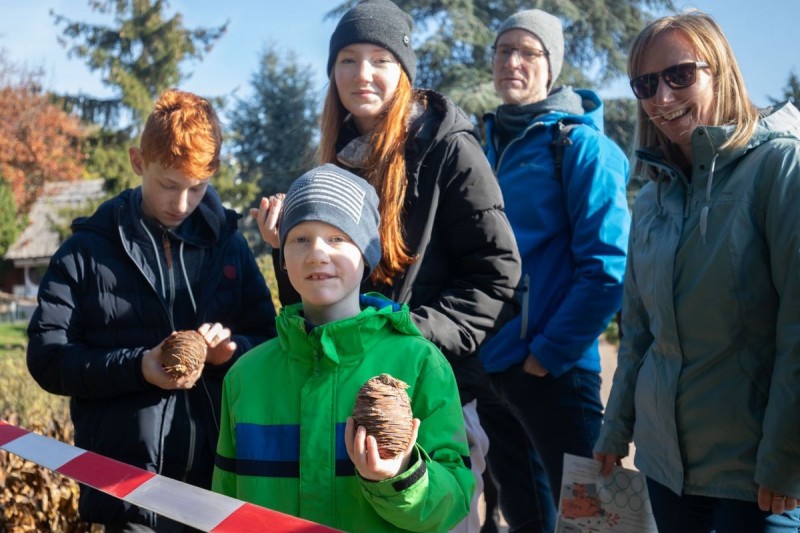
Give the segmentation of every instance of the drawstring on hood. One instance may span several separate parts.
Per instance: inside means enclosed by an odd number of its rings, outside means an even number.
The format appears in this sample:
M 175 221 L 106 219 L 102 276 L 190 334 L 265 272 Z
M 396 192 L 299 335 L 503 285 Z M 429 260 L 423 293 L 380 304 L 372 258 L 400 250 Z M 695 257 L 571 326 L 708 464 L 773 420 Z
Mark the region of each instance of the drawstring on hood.
M 646 244 L 649 242 L 650 228 L 655 218 L 661 218 L 664 214 L 664 208 L 662 202 L 662 186 L 664 182 L 665 171 L 662 171 L 658 173 L 656 180 L 656 197 L 655 201 L 657 207 L 656 216 L 650 219 L 647 227 L 644 231 L 644 237 L 645 235 L 644 243 Z
M 179 260 L 187 292 L 194 312 L 197 313 L 197 306 L 187 271 L 184 256 L 185 241 L 180 240 L 179 251 Z M 170 271 L 170 280 L 171 292 L 168 300 L 167 290 L 168 284 L 167 284 L 160 260 L 156 261 L 158 268 L 162 297 L 166 301 L 172 302 L 174 297 L 175 285 Z M 152 233 L 142 218 L 139 221 L 151 243 L 156 257 L 159 257 L 159 248 L 155 239 Z M 172 258 L 170 257 L 171 251 L 164 248 L 166 265 L 171 269 Z M 169 230 L 164 229 L 164 239 L 169 240 Z M 172 306 L 170 305 L 170 311 L 172 311 Z
M 187 291 L 191 301 L 192 307 L 195 313 L 197 312 L 197 307 L 186 268 L 186 264 L 184 260 L 184 250 L 185 242 L 182 240 L 179 249 L 179 256 L 183 274 L 186 285 L 188 290 Z
M 708 215 L 710 210 L 711 198 L 711 193 L 717 158 L 721 155 L 717 151 L 712 159 L 711 166 L 706 186 L 705 197 L 706 204 L 701 211 L 699 225 L 703 244 L 706 244 L 706 238 Z

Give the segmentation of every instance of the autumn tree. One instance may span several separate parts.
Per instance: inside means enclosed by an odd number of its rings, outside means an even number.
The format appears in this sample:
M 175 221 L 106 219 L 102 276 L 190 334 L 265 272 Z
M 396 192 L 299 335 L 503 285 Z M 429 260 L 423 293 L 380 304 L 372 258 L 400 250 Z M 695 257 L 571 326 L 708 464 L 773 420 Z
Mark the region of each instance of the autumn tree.
M 12 64 L 0 54 L 0 174 L 10 187 L 19 212 L 26 213 L 46 182 L 57 180 L 73 180 L 82 178 L 84 158 L 82 147 L 84 132 L 78 120 L 52 103 L 41 87 L 41 73 L 27 71 Z

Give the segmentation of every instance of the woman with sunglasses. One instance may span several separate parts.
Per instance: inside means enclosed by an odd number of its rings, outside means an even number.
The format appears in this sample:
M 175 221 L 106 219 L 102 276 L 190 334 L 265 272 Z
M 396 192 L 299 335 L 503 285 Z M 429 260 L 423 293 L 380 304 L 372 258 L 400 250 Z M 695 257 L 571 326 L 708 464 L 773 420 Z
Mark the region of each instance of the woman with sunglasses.
M 632 439 L 636 447 L 635 464 L 645 475 L 655 518 L 660 532 L 797 532 L 800 487 L 800 207 L 800 112 L 788 102 L 760 112 L 749 100 L 739 68 L 722 30 L 707 14 L 695 11 L 655 20 L 634 41 L 629 59 L 631 85 L 638 100 L 635 173 L 651 178 L 636 198 L 624 289 L 622 342 L 615 377 L 595 455 L 606 476 L 627 452 Z

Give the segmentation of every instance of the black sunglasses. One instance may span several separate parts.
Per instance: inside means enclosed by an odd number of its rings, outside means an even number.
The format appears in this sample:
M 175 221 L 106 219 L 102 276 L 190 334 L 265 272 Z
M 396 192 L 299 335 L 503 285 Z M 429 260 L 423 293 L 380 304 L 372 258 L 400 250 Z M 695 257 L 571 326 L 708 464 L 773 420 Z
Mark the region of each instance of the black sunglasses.
M 653 97 L 657 91 L 659 77 L 663 78 L 665 83 L 672 89 L 681 89 L 689 87 L 696 82 L 696 73 L 698 68 L 709 68 L 708 63 L 701 61 L 697 61 L 673 65 L 657 73 L 650 73 L 639 76 L 630 81 L 630 85 L 636 98 L 639 99 L 647 99 Z

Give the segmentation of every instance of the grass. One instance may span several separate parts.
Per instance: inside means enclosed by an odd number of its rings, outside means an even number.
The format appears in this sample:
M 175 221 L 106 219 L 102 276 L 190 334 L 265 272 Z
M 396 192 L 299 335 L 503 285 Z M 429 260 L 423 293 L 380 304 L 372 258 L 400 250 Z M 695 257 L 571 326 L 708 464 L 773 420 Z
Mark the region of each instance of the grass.
M 62 420 L 66 423 L 69 419 L 67 398 L 50 394 L 43 390 L 33 379 L 27 371 L 24 349 L 12 349 L 0 350 L 0 418 L 7 416 L 12 413 L 17 416 L 20 424 L 27 428 L 36 427 L 50 422 L 55 418 Z
M 27 325 L 27 321 L 18 321 L 14 322 L 0 322 L 0 346 L 5 346 L 24 347 L 27 343 L 27 336 L 26 331 Z
M 12 413 L 21 425 L 29 428 L 46 425 L 56 418 L 66 423 L 69 419 L 67 398 L 50 394 L 43 390 L 33 379 L 28 372 L 25 355 L 25 349 L 27 345 L 26 321 L 0 323 L 0 417 L 9 417 Z

